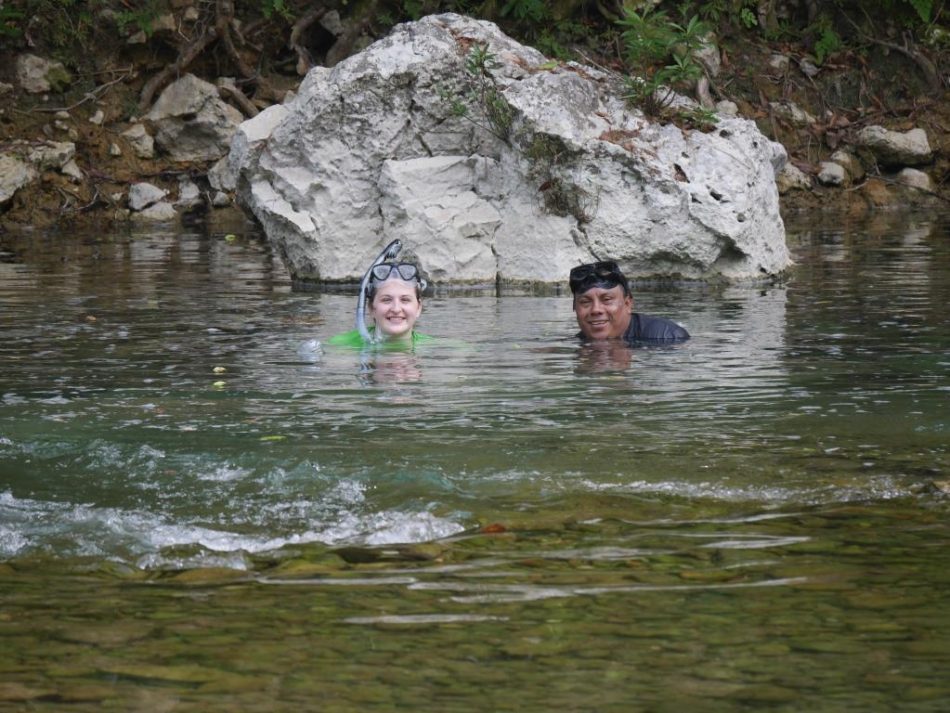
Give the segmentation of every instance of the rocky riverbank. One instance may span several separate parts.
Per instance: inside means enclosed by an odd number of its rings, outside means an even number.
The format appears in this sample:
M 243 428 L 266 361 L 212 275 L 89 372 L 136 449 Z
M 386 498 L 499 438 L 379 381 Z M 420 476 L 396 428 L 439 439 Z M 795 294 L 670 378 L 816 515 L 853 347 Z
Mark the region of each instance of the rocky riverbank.
M 301 78 L 273 73 L 267 80 L 269 96 L 258 92 L 252 100 L 235 78 L 216 76 L 207 62 L 175 77 L 153 64 L 159 46 L 173 46 L 171 34 L 195 35 L 201 18 L 196 2 L 176 2 L 168 15 L 154 20 L 150 35 L 117 32 L 115 44 L 96 48 L 95 73 L 76 77 L 65 65 L 39 51 L 5 51 L 0 78 L 0 229 L 130 222 L 205 220 L 236 210 L 231 187 L 222 175 L 224 159 L 239 123 L 293 95 Z M 911 206 L 936 208 L 949 205 L 950 109 L 946 92 L 926 93 L 925 80 L 915 81 L 913 64 L 895 52 L 860 57 L 841 54 L 816 67 L 802 47 L 756 43 L 715 46 L 712 58 L 704 62 L 709 83 L 706 87 L 719 115 L 752 118 L 766 136 L 784 145 L 789 158 L 777 176 L 782 211 L 823 208 L 860 213 Z M 354 33 L 335 13 L 324 13 L 315 23 L 331 38 Z M 351 52 L 373 40 L 364 31 L 361 42 L 349 42 Z M 152 83 L 154 100 L 142 107 Z M 165 72 L 165 84 L 154 81 Z

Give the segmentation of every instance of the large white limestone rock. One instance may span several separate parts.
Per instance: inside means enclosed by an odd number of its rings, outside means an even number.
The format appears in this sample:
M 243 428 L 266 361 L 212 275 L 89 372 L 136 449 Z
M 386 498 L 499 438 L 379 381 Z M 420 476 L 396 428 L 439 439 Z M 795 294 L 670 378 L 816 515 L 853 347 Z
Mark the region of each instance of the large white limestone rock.
M 571 266 L 596 259 L 618 259 L 631 276 L 743 280 L 778 274 L 790 264 L 774 176 L 787 160 L 783 147 L 766 139 L 750 121 L 726 117 L 709 133 L 653 124 L 623 102 L 620 78 L 592 67 L 551 62 L 536 50 L 518 44 L 490 23 L 446 13 L 396 27 L 390 35 L 332 68 L 311 69 L 285 112 L 242 124 L 227 160 L 234 172 L 239 201 L 255 215 L 296 280 L 351 281 L 361 276 L 367 264 L 388 241 L 399 237 L 432 279 L 457 283 L 564 282 Z M 494 60 L 481 81 L 465 69 L 473 48 L 486 45 Z M 506 115 L 492 122 L 486 109 L 494 90 Z

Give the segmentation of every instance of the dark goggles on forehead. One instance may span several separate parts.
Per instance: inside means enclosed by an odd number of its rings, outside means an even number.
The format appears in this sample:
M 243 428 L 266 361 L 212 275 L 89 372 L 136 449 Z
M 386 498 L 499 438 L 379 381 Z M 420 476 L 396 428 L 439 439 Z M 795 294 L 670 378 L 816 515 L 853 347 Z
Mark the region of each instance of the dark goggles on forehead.
M 569 276 L 569 284 L 572 292 L 584 291 L 598 285 L 605 285 L 610 287 L 621 285 L 624 289 L 625 295 L 628 290 L 626 279 L 615 261 L 600 261 L 577 266 L 571 270 Z
M 373 281 L 381 282 L 390 278 L 393 272 L 397 273 L 399 278 L 405 281 L 419 281 L 418 269 L 414 264 L 408 263 L 381 263 L 372 268 L 371 273 Z

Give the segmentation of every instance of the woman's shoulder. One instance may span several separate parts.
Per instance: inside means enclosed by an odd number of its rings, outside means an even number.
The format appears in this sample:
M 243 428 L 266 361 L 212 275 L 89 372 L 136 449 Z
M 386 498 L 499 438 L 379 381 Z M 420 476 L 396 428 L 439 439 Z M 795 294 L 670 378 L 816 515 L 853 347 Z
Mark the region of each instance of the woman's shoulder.
M 353 347 L 363 347 L 364 341 L 359 331 L 355 329 L 347 332 L 335 335 L 326 340 L 326 345 Z

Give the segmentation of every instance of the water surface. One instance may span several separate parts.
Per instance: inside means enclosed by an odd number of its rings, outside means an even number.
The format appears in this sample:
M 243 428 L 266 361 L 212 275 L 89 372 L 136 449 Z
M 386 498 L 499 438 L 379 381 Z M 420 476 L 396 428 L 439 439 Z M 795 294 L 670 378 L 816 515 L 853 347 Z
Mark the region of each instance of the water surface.
M 313 344 L 352 327 L 354 295 L 294 291 L 282 266 L 256 237 L 176 232 L 0 236 L 0 631 L 7 653 L 0 664 L 0 708 L 98 710 L 361 710 L 402 708 L 448 710 L 945 710 L 950 692 L 944 673 L 950 657 L 946 478 L 950 437 L 950 241 L 948 216 L 891 216 L 850 224 L 835 216 L 788 224 L 796 265 L 786 281 L 756 286 L 641 285 L 634 291 L 638 310 L 680 320 L 694 337 L 683 346 L 641 349 L 578 347 L 569 295 L 438 293 L 426 300 L 420 327 L 444 340 L 416 353 L 363 354 Z

